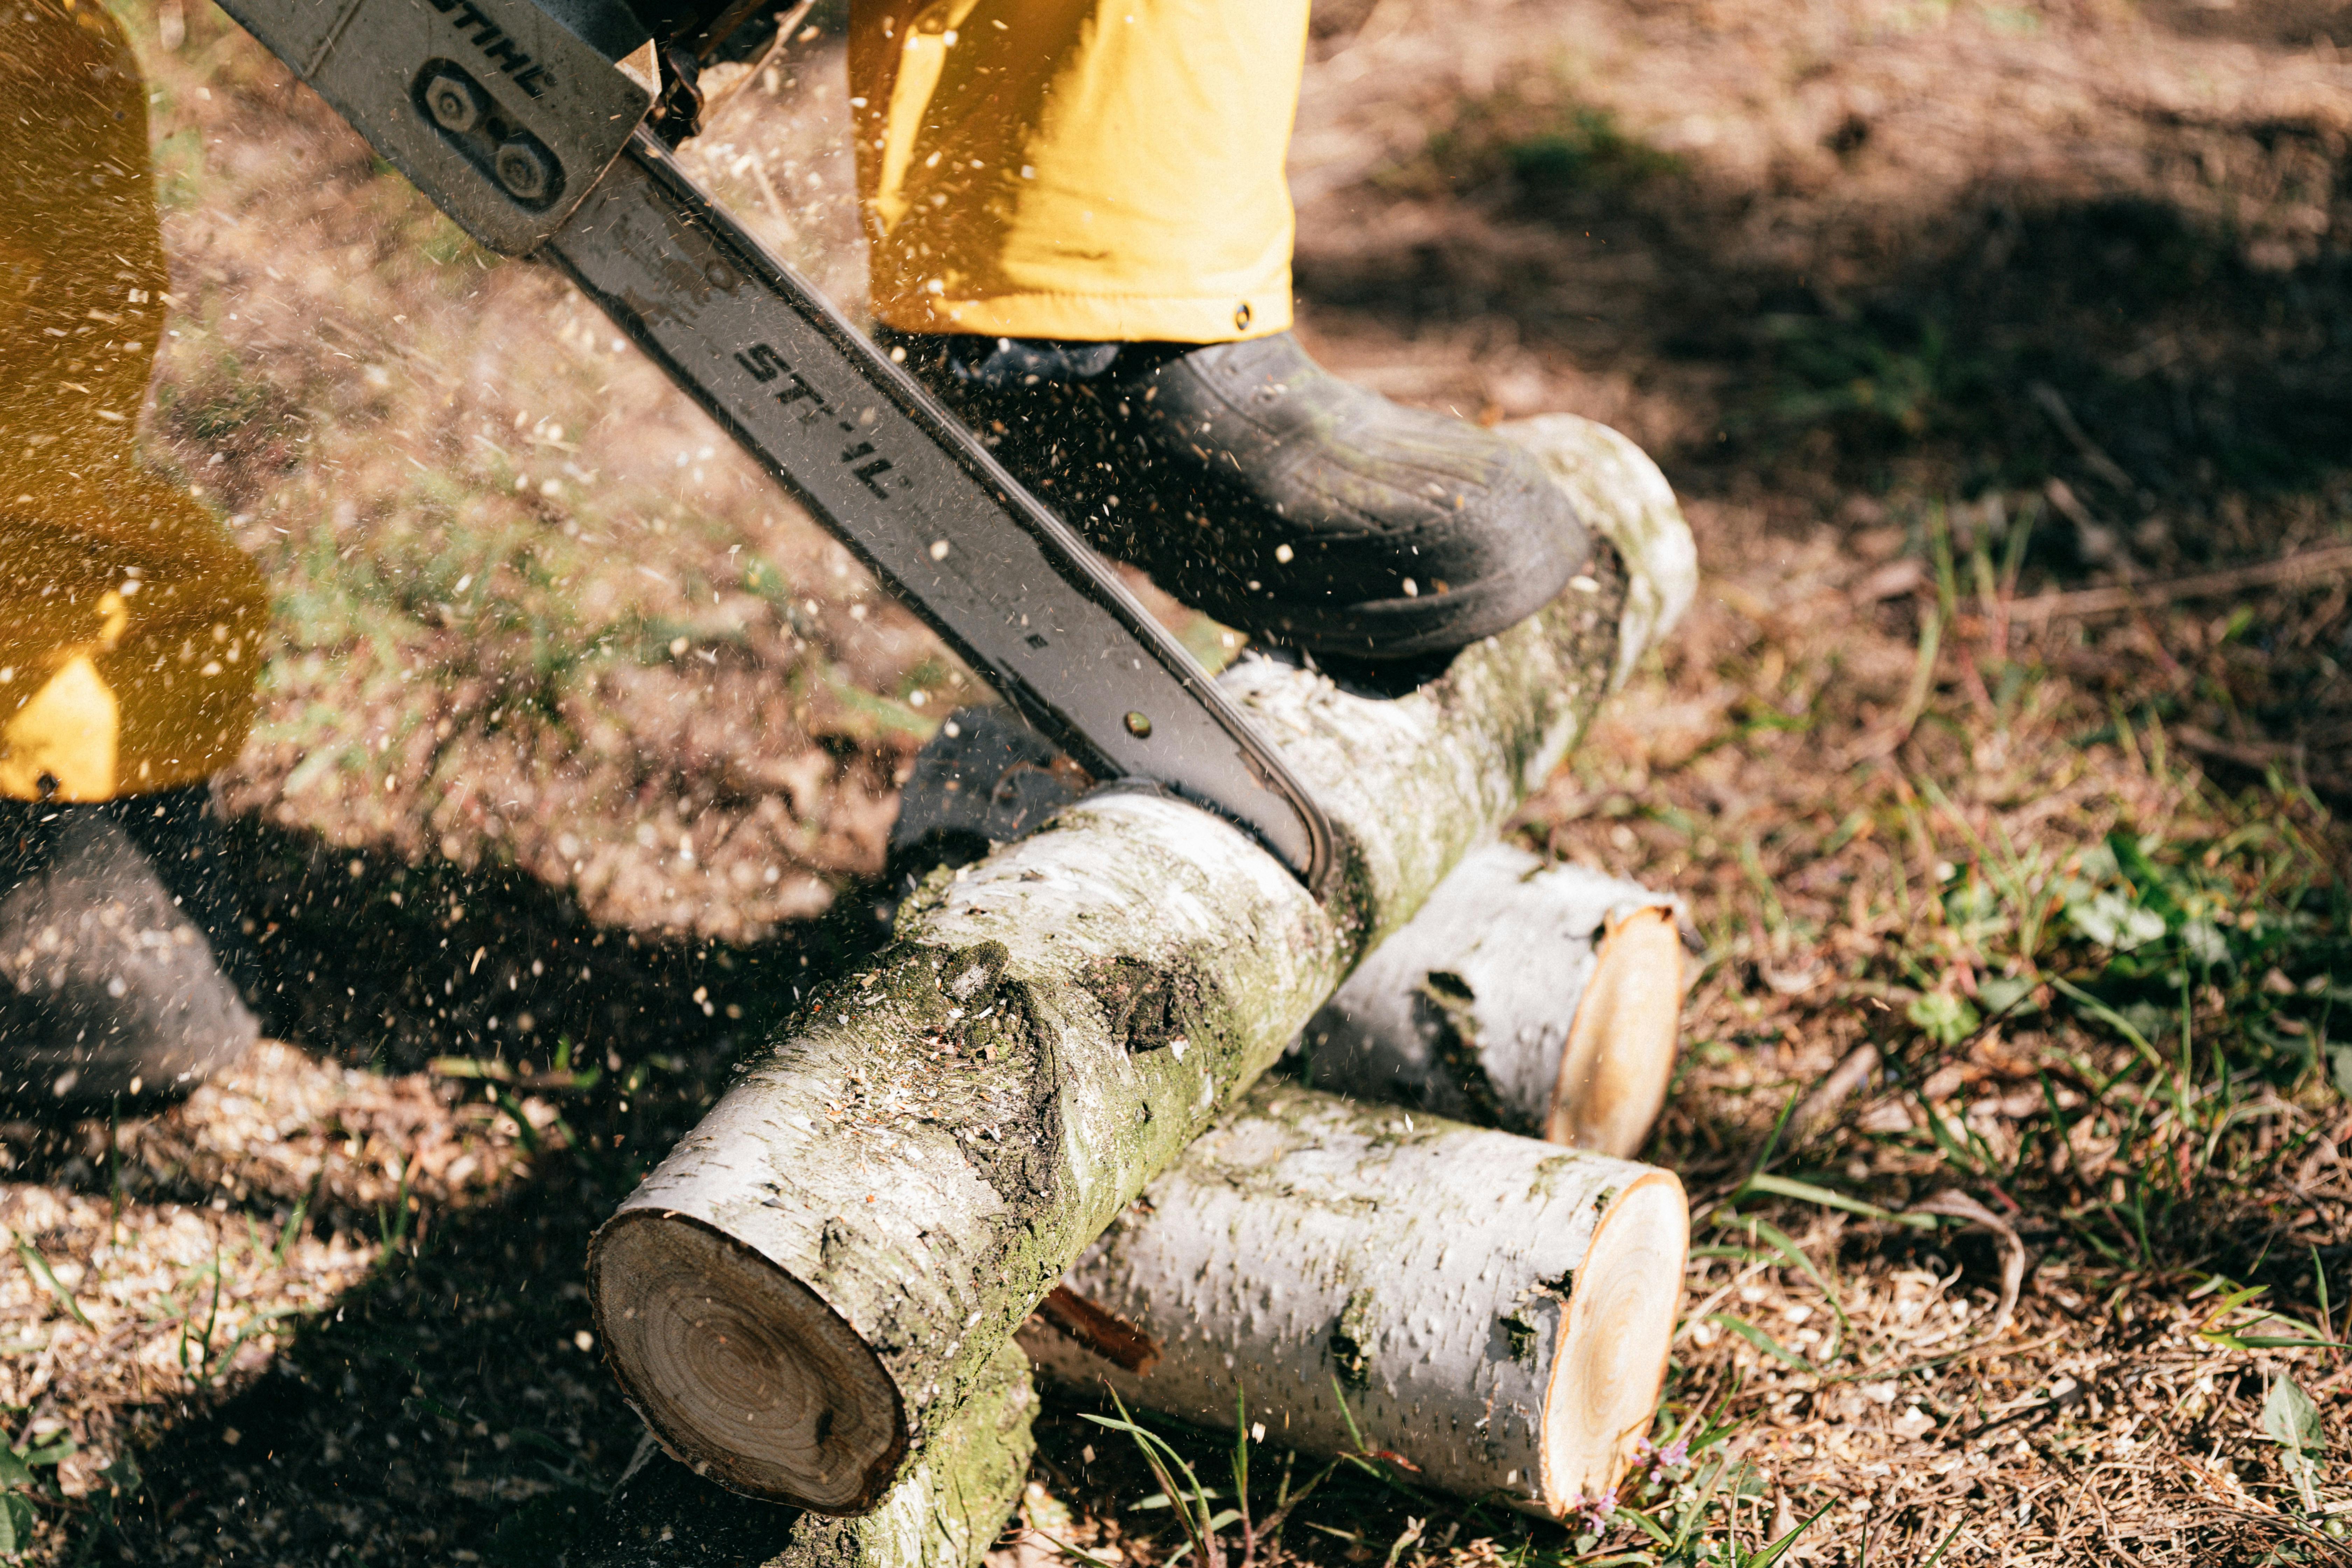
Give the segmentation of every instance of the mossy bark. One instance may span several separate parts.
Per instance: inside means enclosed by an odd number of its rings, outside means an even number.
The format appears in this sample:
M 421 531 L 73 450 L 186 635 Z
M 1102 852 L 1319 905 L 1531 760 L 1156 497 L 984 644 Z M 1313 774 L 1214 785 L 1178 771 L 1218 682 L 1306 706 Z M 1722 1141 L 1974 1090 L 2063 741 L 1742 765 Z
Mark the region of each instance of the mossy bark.
M 741 1498 L 658 1455 L 621 1486 L 600 1524 L 600 1542 L 566 1557 L 574 1568 L 976 1568 L 1014 1512 L 1025 1484 L 1034 1448 L 1032 1427 L 1036 1404 L 1026 1357 L 1009 1342 L 995 1356 L 929 1458 L 911 1468 L 874 1511 L 845 1521 Z
M 1067 808 L 1040 831 L 908 900 L 893 945 L 866 969 L 818 993 L 597 1236 L 589 1271 L 603 1342 L 625 1391 L 669 1446 L 740 1490 L 845 1513 L 869 1507 L 929 1451 L 995 1352 L 1082 1250 L 1273 1060 L 1370 947 L 1406 921 L 1464 853 L 1487 837 L 1566 755 L 1618 668 L 1630 572 L 1609 538 L 1688 540 L 1656 470 L 1613 431 L 1556 416 L 1529 442 L 1571 489 L 1593 530 L 1587 569 L 1560 600 L 1525 624 L 1462 653 L 1441 678 L 1393 700 L 1354 693 L 1307 669 L 1250 658 L 1222 679 L 1327 805 L 1339 841 L 1341 876 L 1320 903 L 1244 833 L 1205 812 L 1148 790 L 1112 787 Z

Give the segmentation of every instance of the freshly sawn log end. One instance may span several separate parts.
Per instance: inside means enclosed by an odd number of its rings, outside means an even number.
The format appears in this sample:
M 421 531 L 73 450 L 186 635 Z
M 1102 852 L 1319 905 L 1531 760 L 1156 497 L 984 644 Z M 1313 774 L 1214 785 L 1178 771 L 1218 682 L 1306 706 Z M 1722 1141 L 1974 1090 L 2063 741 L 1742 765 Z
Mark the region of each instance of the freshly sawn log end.
M 1625 1474 L 1652 1424 L 1664 1381 L 1687 1256 L 1689 1205 L 1679 1179 L 1662 1169 L 1644 1169 L 1608 1201 L 1572 1286 L 1566 1320 L 1559 1331 L 1545 1398 L 1542 1505 L 1556 1518 L 1580 1500 L 1603 1495 Z
M 1002 1346 L 927 1459 L 910 1468 L 872 1511 L 854 1519 L 836 1519 L 744 1499 L 679 1465 L 657 1459 L 633 1469 L 615 1490 L 592 1546 L 575 1547 L 569 1561 L 582 1568 L 976 1568 L 1013 1514 L 1028 1475 L 1036 1402 L 1027 1362 L 1014 1346 Z
M 837 1512 L 861 1508 L 887 1484 L 904 1452 L 905 1422 L 897 1390 L 868 1345 L 806 1286 L 724 1232 L 691 1216 L 649 1209 L 627 1210 L 596 1235 L 589 1267 L 602 1286 L 593 1298 L 600 1341 L 631 1405 L 672 1452 L 692 1458 L 697 1471 L 750 1495 Z
M 1543 1136 L 1553 1142 L 1629 1158 L 1638 1153 L 1663 1107 L 1676 1055 L 1685 979 L 1685 952 L 1674 906 L 1654 902 L 1614 909 L 1602 922 L 1590 979 L 1577 1002 L 1556 1078 Z
M 1551 865 L 1515 844 L 1494 844 L 1465 857 L 1409 923 L 1373 952 L 1307 1026 L 1298 1045 L 1303 1077 L 1315 1086 L 1630 1159 L 1639 1150 L 1662 1105 L 1675 1060 L 1685 979 L 1677 900 L 1573 864 Z
M 1307 1451 L 1387 1454 L 1412 1465 L 1420 1481 L 1557 1518 L 1613 1487 L 1654 1419 L 1682 1284 L 1689 1223 L 1681 1183 L 1666 1171 L 1285 1085 L 1259 1086 L 1161 1177 L 1069 1272 L 1069 1289 L 1157 1347 L 1153 1361 L 1120 1360 L 1055 1318 L 1033 1318 L 1019 1337 L 1042 1371 L 1081 1387 L 1106 1384 L 1128 1401 L 1203 1425 L 1232 1426 L 1237 1392 L 1273 1440 Z

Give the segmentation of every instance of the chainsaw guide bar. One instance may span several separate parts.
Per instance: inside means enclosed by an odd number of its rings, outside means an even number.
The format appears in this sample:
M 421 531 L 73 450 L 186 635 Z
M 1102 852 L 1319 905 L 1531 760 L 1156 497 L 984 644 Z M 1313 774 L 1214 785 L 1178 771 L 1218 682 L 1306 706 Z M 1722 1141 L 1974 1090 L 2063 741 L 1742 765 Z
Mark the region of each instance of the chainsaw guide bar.
M 225 8 L 486 248 L 551 263 L 1002 695 L 1096 777 L 1147 780 L 1243 825 L 1319 895 L 1333 863 L 1332 832 L 1322 811 L 1269 742 L 1074 531 L 1017 483 L 973 435 L 793 269 L 739 226 L 641 124 L 654 97 L 645 79 L 614 62 L 638 56 L 649 38 L 622 5 L 577 0 L 225 0 Z

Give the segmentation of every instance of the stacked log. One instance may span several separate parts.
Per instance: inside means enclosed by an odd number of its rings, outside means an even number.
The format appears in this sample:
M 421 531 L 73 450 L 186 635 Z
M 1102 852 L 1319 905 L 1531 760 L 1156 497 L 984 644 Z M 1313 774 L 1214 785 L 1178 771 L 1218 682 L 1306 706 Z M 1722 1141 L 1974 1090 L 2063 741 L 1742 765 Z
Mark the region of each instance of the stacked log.
M 1392 1100 L 1434 1113 L 1625 1158 L 1637 1153 L 1662 1105 L 1673 1070 L 1685 981 L 1679 900 L 1575 865 L 1551 865 L 1516 845 L 1497 844 L 1468 856 L 1408 925 L 1372 953 L 1308 1025 L 1300 1040 L 1300 1076 L 1317 1087 L 1367 1099 Z
M 1680 900 L 1576 865 L 1551 865 L 1507 842 L 1474 851 L 1448 876 L 1412 921 L 1372 952 L 1309 1023 L 1297 1046 L 1302 1077 L 1321 1087 L 1629 1158 L 1640 1149 L 1671 1079 L 1684 984 Z M 903 892 L 938 867 L 965 865 L 1027 832 L 1084 792 L 1068 760 L 1006 708 L 960 708 L 917 754 L 891 838 L 892 877 Z
M 1111 787 L 1066 808 L 1041 830 L 951 877 L 933 878 L 901 908 L 897 942 L 866 970 L 821 992 L 598 1235 L 589 1267 L 600 1336 L 615 1373 L 656 1434 L 702 1473 L 741 1491 L 838 1515 L 865 1512 L 934 1458 L 1009 1337 L 1075 1261 L 1281 1053 L 1363 954 L 1404 925 L 1449 870 L 1551 772 L 1640 647 L 1620 632 L 1687 595 L 1688 541 L 1664 480 L 1628 442 L 1589 422 L 1557 416 L 1519 429 L 1598 530 L 1570 592 L 1531 621 L 1463 653 L 1439 679 L 1398 698 L 1356 692 L 1308 668 L 1250 658 L 1221 678 L 1327 805 L 1339 841 L 1339 875 L 1317 898 L 1237 827 L 1150 789 Z M 1549 1510 L 1619 1434 L 1554 1440 L 1553 1433 L 1599 1433 L 1620 1407 L 1604 1397 L 1582 1426 L 1545 1396 L 1528 1433 L 1498 1449 L 1526 1457 L 1529 1504 Z M 1608 1177 L 1587 1184 L 1593 1228 L 1566 1247 L 1580 1258 L 1612 1237 L 1659 1234 L 1660 1183 Z M 1527 1302 L 1556 1381 L 1580 1310 L 1614 1322 L 1622 1312 L 1588 1281 Z M 1600 1254 L 1654 1259 L 1680 1246 L 1671 1238 Z M 1524 1205 L 1538 1178 L 1513 1166 Z
M 1652 1425 L 1687 1250 L 1688 1211 L 1680 1182 L 1663 1170 L 1283 1084 L 1262 1084 L 1124 1213 L 1068 1273 L 1068 1290 L 1140 1340 L 1109 1341 L 1056 1314 L 1032 1319 L 1020 1341 L 1042 1371 L 1079 1386 L 1107 1385 L 1129 1403 L 1213 1427 L 1235 1423 L 1237 1392 L 1268 1441 L 1309 1453 L 1382 1455 L 1408 1468 L 1415 1480 L 1556 1518 L 1612 1489 Z

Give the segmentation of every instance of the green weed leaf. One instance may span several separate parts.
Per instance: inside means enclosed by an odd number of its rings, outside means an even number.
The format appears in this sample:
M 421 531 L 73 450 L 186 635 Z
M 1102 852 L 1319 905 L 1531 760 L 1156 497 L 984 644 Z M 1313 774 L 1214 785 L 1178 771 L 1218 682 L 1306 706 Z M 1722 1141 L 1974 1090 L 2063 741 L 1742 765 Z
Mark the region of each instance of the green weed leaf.
M 2318 1476 L 2317 1456 L 2325 1450 L 2325 1433 L 2317 1405 L 2292 1377 L 2282 1375 L 2273 1383 L 2262 1411 L 2263 1432 L 2283 1446 L 2282 1463 L 2294 1484 L 2305 1512 L 2315 1512 L 2319 1506 L 2316 1486 Z
M 2035 987 L 2036 981 L 2026 977 L 1990 976 L 1979 981 L 1977 1001 L 1981 1009 L 1991 1016 L 2030 1013 L 2033 1010 L 2027 999 Z
M 71 1292 L 56 1275 L 46 1259 L 29 1240 L 19 1237 L 16 1247 L 18 1255 L 31 1275 L 45 1287 L 75 1321 L 86 1327 L 94 1327 Z
M 2116 952 L 2129 952 L 2166 935 L 2164 917 L 2111 890 L 2094 890 L 2084 888 L 2078 896 L 2071 893 L 2064 905 L 2067 922 L 2089 941 Z
M 1944 993 L 1931 993 L 1912 1003 L 1906 1010 L 1907 1019 L 1936 1041 L 1948 1047 L 1958 1045 L 1977 1028 L 1981 1019 L 1975 1006 L 1962 997 Z
M 1932 1216 L 1894 1213 L 1877 1205 L 1817 1185 L 1767 1173 L 1751 1175 L 1733 1199 L 1759 1192 L 1789 1197 L 1924 1231 L 1935 1228 L 1936 1221 Z
M 1769 1333 L 1757 1326 L 1722 1313 L 1711 1313 L 1703 1321 L 1719 1325 L 1740 1336 L 1759 1351 L 1796 1369 L 1810 1372 L 1815 1370 L 1809 1362 L 1783 1346 Z
M 1834 1501 L 1825 1504 L 1813 1514 L 1797 1524 L 1784 1534 L 1746 1560 L 1743 1568 L 1767 1568 L 1780 1558 L 1799 1538 L 1834 1506 Z

